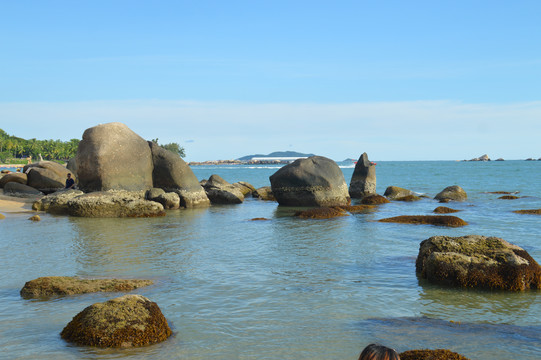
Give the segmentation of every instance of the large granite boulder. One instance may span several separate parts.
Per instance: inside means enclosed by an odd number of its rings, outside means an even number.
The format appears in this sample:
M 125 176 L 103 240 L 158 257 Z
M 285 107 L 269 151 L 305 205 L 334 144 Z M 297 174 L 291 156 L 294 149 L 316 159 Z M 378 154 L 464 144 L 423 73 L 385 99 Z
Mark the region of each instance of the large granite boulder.
M 361 155 L 356 164 L 350 183 L 349 194 L 351 198 L 361 198 L 367 195 L 374 194 L 376 193 L 376 169 L 375 164 L 369 161 L 367 153 L 366 152 Z
M 104 347 L 131 347 L 148 345 L 164 341 L 173 333 L 157 304 L 140 295 L 126 295 L 106 302 L 91 305 L 75 316 L 72 320 L 61 332 L 61 337 L 66 340 L 80 345 Z
M 179 155 L 165 149 L 153 142 L 149 141 L 148 144 L 152 155 L 153 169 L 152 173 L 153 187 L 160 188 L 168 192 L 175 192 L 180 198 L 180 205 L 187 208 L 196 207 L 210 206 L 210 202 L 204 190 L 199 183 L 195 175 L 191 169 Z
M 410 195 L 414 195 L 414 193 L 410 190 L 395 186 L 389 186 L 385 191 L 384 196 L 392 200 L 396 200 Z
M 446 188 L 436 195 L 434 199 L 442 201 L 447 201 L 451 200 L 456 201 L 465 201 L 467 198 L 467 194 L 460 186 L 456 185 L 447 187 Z
M 459 237 L 435 236 L 421 242 L 418 256 L 416 262 L 416 269 L 419 276 L 433 282 L 449 285 L 468 288 L 480 288 L 519 291 L 529 289 L 541 289 L 541 267 L 525 250 L 500 238 L 474 235 Z
M 3 189 L 4 195 L 16 197 L 39 197 L 45 195 L 42 192 L 32 187 L 15 182 L 10 182 L 5 184 Z
M 76 277 L 58 276 L 52 276 L 50 277 L 42 277 L 26 282 L 20 292 L 20 296 L 26 299 L 81 294 L 96 292 L 111 292 L 130 291 L 135 289 L 153 284 L 152 280 L 126 279 L 84 279 Z
M 72 199 L 83 194 L 83 191 L 72 189 L 67 190 L 61 190 L 47 195 L 34 202 L 31 208 L 38 211 L 45 211 L 54 214 L 68 214 L 68 202 Z
M 289 206 L 323 206 L 328 207 L 348 205 L 351 201 L 348 190 L 342 171 L 333 160 L 320 156 L 314 156 L 304 159 L 299 159 L 281 168 L 270 177 L 271 186 L 272 192 L 280 205 Z
M 10 182 L 16 182 L 25 185 L 27 185 L 27 174 L 23 173 L 14 172 L 5 175 L 0 178 L 0 188 L 3 188 L 6 183 Z
M 27 185 L 46 193 L 54 192 L 65 187 L 66 175 L 71 172 L 64 166 L 52 161 L 38 161 L 40 162 L 24 165 L 23 172 L 27 174 Z
M 215 204 L 238 204 L 244 202 L 244 195 L 238 187 L 234 186 L 219 176 L 214 174 L 205 182 L 204 187 L 206 193 L 211 202 Z
M 94 192 L 85 194 L 75 197 L 67 202 L 68 215 L 83 217 L 112 218 L 119 217 L 148 217 L 161 216 L 165 215 L 164 208 L 162 204 L 144 199 L 144 192 L 112 191 Z
M 153 168 L 151 151 L 148 142 L 135 133 L 122 123 L 115 122 L 100 125 L 87 129 L 83 134 L 82 140 L 79 144 L 76 158 L 76 162 L 79 188 L 85 192 L 115 190 L 122 190 L 135 191 L 146 190 L 152 187 L 152 176 Z

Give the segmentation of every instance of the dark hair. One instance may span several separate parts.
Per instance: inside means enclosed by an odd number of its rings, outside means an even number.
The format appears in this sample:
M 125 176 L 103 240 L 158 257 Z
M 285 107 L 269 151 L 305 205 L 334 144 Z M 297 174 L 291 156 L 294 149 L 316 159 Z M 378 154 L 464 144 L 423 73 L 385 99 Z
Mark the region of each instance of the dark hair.
M 400 360 L 398 353 L 393 349 L 377 344 L 371 344 L 366 346 L 360 355 L 358 360 Z

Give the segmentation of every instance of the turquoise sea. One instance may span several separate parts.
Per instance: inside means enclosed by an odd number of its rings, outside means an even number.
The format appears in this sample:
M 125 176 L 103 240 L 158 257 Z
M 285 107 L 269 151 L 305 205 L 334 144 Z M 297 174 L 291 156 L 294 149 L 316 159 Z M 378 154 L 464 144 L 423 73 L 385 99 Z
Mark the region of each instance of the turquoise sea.
M 472 359 L 513 359 L 532 360 L 541 358 L 541 290 L 516 293 L 453 289 L 430 284 L 416 278 L 415 261 L 421 241 L 431 236 L 476 234 L 501 237 L 526 249 L 536 261 L 541 262 L 541 216 L 514 214 L 512 210 L 541 208 L 541 161 L 467 162 L 440 161 L 382 162 L 377 163 L 378 193 L 383 194 L 387 186 L 400 186 L 431 197 L 415 203 L 392 202 L 381 206 L 374 212 L 326 220 L 305 220 L 291 217 L 292 209 L 278 207 L 277 203 L 248 198 L 241 205 L 215 206 L 205 209 L 169 211 L 166 217 L 146 219 L 86 219 L 42 214 L 42 222 L 27 221 L 29 215 L 9 213 L 0 222 L 0 358 L 16 359 L 356 359 L 364 346 L 372 342 L 379 342 L 401 351 L 422 348 L 448 348 Z M 155 281 L 155 285 L 135 291 L 157 303 L 172 326 L 175 335 L 161 344 L 136 349 L 102 349 L 74 346 L 62 340 L 59 334 L 72 317 L 91 304 L 119 296 L 118 293 L 84 295 L 43 300 L 23 300 L 18 293 L 26 281 L 42 276 L 73 275 L 85 277 L 149 278 Z M 446 204 L 462 211 L 456 214 L 470 224 L 462 228 L 446 228 L 434 226 L 380 223 L 374 220 L 397 215 L 430 214 L 440 204 L 431 198 L 445 187 L 456 184 L 464 188 L 469 197 L 467 202 Z M 192 168 L 199 180 L 217 173 L 229 182 L 246 181 L 257 187 L 266 186 L 278 166 L 200 166 Z M 520 199 L 503 201 L 489 191 L 517 191 Z M 352 163 L 339 163 L 349 184 L 353 168 Z M 262 216 L 268 221 L 250 221 Z

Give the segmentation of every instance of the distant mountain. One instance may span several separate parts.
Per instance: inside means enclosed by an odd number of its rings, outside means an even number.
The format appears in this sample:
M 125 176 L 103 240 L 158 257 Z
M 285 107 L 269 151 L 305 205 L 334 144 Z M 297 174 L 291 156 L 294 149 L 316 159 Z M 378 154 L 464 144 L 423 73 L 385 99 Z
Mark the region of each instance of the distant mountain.
M 244 156 L 236 160 L 247 161 L 255 157 L 307 157 L 314 156 L 314 154 L 305 154 L 297 152 L 291 151 L 277 151 L 266 155 L 264 154 L 257 154 Z

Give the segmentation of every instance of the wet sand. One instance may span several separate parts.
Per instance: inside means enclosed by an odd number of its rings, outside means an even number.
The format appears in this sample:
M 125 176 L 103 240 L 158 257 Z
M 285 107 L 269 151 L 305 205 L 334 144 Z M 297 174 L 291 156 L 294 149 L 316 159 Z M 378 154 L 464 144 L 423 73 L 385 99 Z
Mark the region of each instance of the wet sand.
M 6 214 L 7 213 L 33 213 L 32 206 L 33 202 L 34 202 L 40 197 L 30 197 L 26 198 L 7 196 L 0 193 L 0 213 Z

